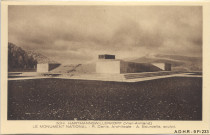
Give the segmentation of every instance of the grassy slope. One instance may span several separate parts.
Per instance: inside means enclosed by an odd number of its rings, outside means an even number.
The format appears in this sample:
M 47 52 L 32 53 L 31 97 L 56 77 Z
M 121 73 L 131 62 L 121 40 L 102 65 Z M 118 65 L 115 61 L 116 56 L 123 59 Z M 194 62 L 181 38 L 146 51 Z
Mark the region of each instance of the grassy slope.
M 72 80 L 54 79 L 48 79 L 16 81 L 9 81 L 8 94 L 8 119 L 13 120 L 17 119 L 20 120 L 28 119 L 47 120 L 72 120 L 76 118 L 79 120 L 140 120 L 202 120 L 202 78 L 185 78 L 177 77 L 173 78 L 161 79 L 149 81 L 133 83 L 122 83 L 114 82 L 92 81 Z

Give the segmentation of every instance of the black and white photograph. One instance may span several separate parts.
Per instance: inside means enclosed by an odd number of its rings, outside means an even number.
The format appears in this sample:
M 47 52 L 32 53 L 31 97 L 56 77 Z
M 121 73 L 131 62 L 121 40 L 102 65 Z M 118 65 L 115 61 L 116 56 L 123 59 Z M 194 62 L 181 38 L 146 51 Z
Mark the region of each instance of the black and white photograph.
M 47 5 L 8 5 L 8 55 L 7 102 L 7 121 L 22 120 L 82 120 L 139 121 L 145 120 L 166 121 L 203 121 L 203 99 L 202 95 L 203 91 L 202 75 L 203 23 L 203 17 L 202 6 L 190 6 L 173 5 L 169 6 L 157 5 Z

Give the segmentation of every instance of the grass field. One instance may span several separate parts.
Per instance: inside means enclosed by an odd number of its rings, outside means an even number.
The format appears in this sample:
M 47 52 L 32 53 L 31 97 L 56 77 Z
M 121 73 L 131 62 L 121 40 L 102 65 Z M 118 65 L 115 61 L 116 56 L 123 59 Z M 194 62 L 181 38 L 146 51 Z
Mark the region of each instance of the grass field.
M 172 77 L 174 78 L 169 78 L 140 82 L 131 83 L 119 82 L 90 81 L 84 80 L 53 79 L 18 80 L 12 81 L 8 81 L 8 120 L 71 120 L 75 119 L 80 120 L 202 120 L 202 78 Z

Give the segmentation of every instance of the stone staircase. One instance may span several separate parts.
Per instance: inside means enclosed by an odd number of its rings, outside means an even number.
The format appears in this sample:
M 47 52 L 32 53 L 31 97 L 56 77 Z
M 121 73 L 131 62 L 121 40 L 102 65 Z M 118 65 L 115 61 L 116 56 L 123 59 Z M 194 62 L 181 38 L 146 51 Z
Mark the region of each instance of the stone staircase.
M 71 79 L 78 79 L 91 80 L 95 80 L 110 81 L 118 81 L 123 82 L 121 81 L 125 80 L 124 75 L 122 74 L 85 74 L 87 75 L 82 75 L 72 76 Z
M 138 73 L 134 73 L 124 74 L 124 78 L 127 80 L 128 79 L 134 79 L 141 78 L 150 77 L 159 76 L 163 76 L 167 75 L 176 74 L 174 72 L 162 71 L 160 72 L 150 72 Z

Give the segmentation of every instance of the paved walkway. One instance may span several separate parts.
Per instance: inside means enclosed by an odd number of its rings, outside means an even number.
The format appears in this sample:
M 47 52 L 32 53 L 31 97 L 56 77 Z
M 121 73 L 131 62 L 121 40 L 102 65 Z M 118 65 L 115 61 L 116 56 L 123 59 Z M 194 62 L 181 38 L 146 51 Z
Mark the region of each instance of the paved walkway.
M 186 73 L 187 74 L 175 74 L 171 75 L 159 76 L 147 77 L 143 78 L 129 79 L 125 80 L 125 82 L 136 82 L 145 81 L 159 79 L 173 77 L 203 77 L 200 75 L 190 75 Z
M 21 77 L 22 76 L 17 76 L 17 78 L 8 78 L 8 80 L 20 80 L 37 79 L 43 79 L 50 78 L 67 79 L 71 79 L 86 80 L 90 80 L 107 81 L 124 82 L 136 82 L 152 80 L 164 78 L 175 77 L 202 77 L 202 75 L 192 75 L 192 73 L 180 73 L 178 74 L 164 75 L 160 76 L 142 77 L 141 78 L 127 79 L 124 76 L 124 74 L 102 74 L 104 75 L 95 74 L 72 76 L 62 76 L 62 75 L 57 77 L 45 76 L 33 76 L 25 77 L 27 76 Z M 137 72 L 136 75 L 138 75 L 138 74 Z M 141 74 L 143 73 L 138 73 Z
M 39 79 L 52 78 L 52 77 L 39 76 L 35 76 L 33 77 L 24 77 L 12 78 L 8 78 L 8 80 L 22 80 L 35 79 Z

